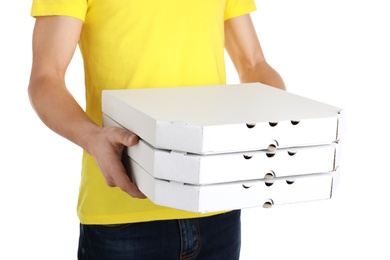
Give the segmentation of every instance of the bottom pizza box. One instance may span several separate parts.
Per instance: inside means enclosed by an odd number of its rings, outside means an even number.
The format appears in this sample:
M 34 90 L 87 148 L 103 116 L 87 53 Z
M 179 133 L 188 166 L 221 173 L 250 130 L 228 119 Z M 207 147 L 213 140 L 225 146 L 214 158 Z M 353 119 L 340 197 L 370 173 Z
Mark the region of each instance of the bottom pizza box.
M 132 180 L 145 195 L 155 204 L 182 210 L 199 213 L 212 212 L 226 210 L 241 209 L 260 206 L 269 206 L 328 199 L 332 197 L 332 193 L 337 183 L 338 175 L 338 171 L 323 173 L 282 177 L 277 178 L 242 181 L 204 185 L 196 185 L 155 178 L 151 175 L 137 163 L 129 157 L 123 160 Z

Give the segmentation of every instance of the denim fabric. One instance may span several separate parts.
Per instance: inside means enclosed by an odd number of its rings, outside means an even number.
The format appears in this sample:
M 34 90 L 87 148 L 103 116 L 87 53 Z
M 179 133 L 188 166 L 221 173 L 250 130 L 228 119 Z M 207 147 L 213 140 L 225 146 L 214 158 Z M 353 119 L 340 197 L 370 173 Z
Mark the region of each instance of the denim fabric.
M 241 241 L 240 210 L 214 216 L 194 219 L 158 221 L 140 223 L 113 225 L 80 225 L 80 236 L 78 258 L 80 260 L 120 260 L 124 259 L 129 260 L 133 259 L 142 260 L 152 260 L 156 259 L 161 260 L 173 260 L 177 259 L 186 260 L 194 259 L 219 260 L 235 260 L 239 259 Z

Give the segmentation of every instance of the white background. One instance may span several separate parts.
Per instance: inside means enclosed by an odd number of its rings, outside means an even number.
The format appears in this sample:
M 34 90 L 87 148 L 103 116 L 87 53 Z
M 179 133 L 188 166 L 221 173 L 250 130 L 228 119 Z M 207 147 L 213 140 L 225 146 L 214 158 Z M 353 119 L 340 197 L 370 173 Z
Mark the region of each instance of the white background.
M 252 14 L 268 62 L 284 77 L 288 91 L 344 108 L 347 113 L 347 132 L 344 139 L 341 166 L 342 172 L 341 183 L 331 200 L 280 206 L 269 209 L 258 208 L 244 210 L 242 220 L 242 259 L 378 259 L 390 259 L 390 254 L 388 249 L 390 229 L 389 201 L 390 197 L 389 143 L 389 131 L 390 43 L 389 36 L 390 18 L 385 0 L 329 0 L 325 1 L 299 0 L 257 0 L 258 11 Z M 7 1 L 2 4 L 0 52 L 0 107 L 1 111 L 0 160 L 0 259 L 76 259 L 78 232 L 78 220 L 76 214 L 76 205 L 79 181 L 81 149 L 51 132 L 43 125 L 30 106 L 27 91 L 31 61 L 31 37 L 34 19 L 29 16 L 30 0 L 17 1 Z M 84 98 L 81 60 L 77 52 L 67 77 L 69 88 L 83 106 Z M 237 83 L 237 77 L 232 66 L 228 63 L 228 83 Z

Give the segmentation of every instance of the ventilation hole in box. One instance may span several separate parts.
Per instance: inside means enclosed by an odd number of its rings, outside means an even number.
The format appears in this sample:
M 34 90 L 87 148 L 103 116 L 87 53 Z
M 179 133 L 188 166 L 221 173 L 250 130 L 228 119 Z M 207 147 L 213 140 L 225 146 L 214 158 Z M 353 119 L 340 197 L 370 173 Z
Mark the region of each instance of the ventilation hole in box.
M 270 158 L 274 157 L 275 155 L 275 153 L 266 153 L 266 156 Z
M 296 180 L 286 180 L 286 182 L 288 185 L 292 185 L 295 181 Z
M 264 179 L 269 180 L 273 179 L 274 177 L 275 179 L 275 173 L 271 171 L 272 172 L 270 172 L 266 174 L 265 173 Z M 265 185 L 268 187 L 272 186 L 275 183 L 272 181 L 267 181 L 266 180 Z
M 288 155 L 293 156 L 298 152 L 296 151 L 288 151 Z
M 249 128 L 253 128 L 257 125 L 255 124 L 251 124 L 247 123 L 246 126 Z
M 272 199 L 267 200 L 265 203 L 264 201 L 263 208 L 273 208 L 271 207 L 275 204 L 274 203 Z
M 277 150 L 277 146 L 278 144 L 276 141 L 276 144 L 270 144 L 267 148 L 267 150 L 271 152 L 275 152 Z
M 275 127 L 278 123 L 279 122 L 269 122 L 269 124 L 271 127 Z
M 273 171 L 269 171 L 271 172 L 266 173 L 264 177 L 264 179 L 271 179 L 275 178 L 275 173 Z
M 298 125 L 300 121 L 298 120 L 291 120 L 291 124 L 294 125 Z
M 244 153 L 243 157 L 247 160 L 251 159 L 253 156 L 254 155 L 245 155 Z
M 244 189 L 248 189 L 252 187 L 253 186 L 249 185 L 242 184 L 242 185 Z

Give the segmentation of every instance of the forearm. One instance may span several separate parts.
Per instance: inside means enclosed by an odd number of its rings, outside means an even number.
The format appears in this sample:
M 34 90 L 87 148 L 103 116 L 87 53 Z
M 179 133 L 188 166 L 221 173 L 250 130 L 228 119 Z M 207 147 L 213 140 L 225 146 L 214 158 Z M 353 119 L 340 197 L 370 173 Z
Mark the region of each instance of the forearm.
M 239 77 L 241 82 L 243 83 L 258 82 L 278 88 L 286 91 L 286 88 L 283 80 L 276 70 L 275 70 L 265 61 L 260 61 L 256 63 L 252 66 L 241 66 L 238 70 Z
M 237 71 L 242 83 L 253 82 L 258 82 L 282 89 L 286 89 L 284 83 L 281 77 L 267 62 L 265 58 L 252 21 L 248 14 L 225 21 L 225 47 Z
M 50 129 L 81 147 L 88 152 L 91 141 L 100 129 L 85 113 L 68 90 L 66 89 L 65 84 L 62 80 L 53 76 L 44 75 L 42 76 L 36 76 L 33 72 L 30 82 L 28 90 L 31 103 L 36 112 L 40 118 Z
M 94 157 L 109 187 L 118 187 L 131 196 L 135 198 L 145 198 L 145 195 L 141 193 L 135 185 L 131 182 L 121 161 L 122 153 L 124 146 L 131 146 L 137 144 L 138 138 L 134 133 L 115 127 L 110 127 L 102 128 L 95 124 L 86 114 L 73 97 L 67 90 L 63 81 L 55 77 L 45 76 L 37 77 L 33 71 L 28 90 L 31 102 L 36 112 L 44 123 L 51 129 L 60 135 L 75 143 L 81 147 Z
M 91 121 L 67 89 L 65 83 L 65 76 L 66 70 L 72 58 L 78 42 L 83 23 L 79 20 L 71 17 L 53 16 L 45 16 L 36 18 L 33 36 L 33 60 L 29 86 L 28 91 L 31 103 L 41 120 L 51 129 L 55 132 L 73 142 L 89 152 L 89 141 L 100 128 Z

